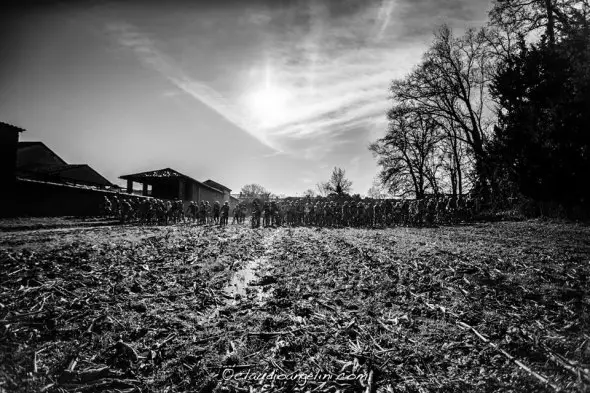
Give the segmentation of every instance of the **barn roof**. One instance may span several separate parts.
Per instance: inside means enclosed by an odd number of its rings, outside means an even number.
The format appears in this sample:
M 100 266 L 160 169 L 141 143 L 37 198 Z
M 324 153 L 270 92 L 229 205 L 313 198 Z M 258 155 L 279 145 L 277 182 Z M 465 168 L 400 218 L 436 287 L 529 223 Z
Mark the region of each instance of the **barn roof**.
M 9 129 L 13 131 L 23 132 L 26 130 L 8 123 L 2 122 L 0 120 L 0 129 L 5 130 Z
M 25 148 L 38 145 L 41 146 L 47 147 L 43 142 L 37 141 L 19 141 L 18 143 L 18 147 L 21 148 Z
M 37 178 L 58 179 L 62 181 L 79 182 L 86 184 L 92 184 L 100 186 L 111 186 L 113 184 L 87 164 L 66 164 L 64 165 L 51 165 L 32 167 L 27 167 L 18 169 L 18 173 L 20 176 Z
M 226 191 L 231 192 L 231 191 L 232 190 L 225 186 L 210 179 L 204 182 L 204 183 L 209 185 L 215 188 Z
M 38 141 L 33 141 L 29 142 L 19 142 L 17 146 L 17 172 L 19 176 L 44 180 L 50 179 L 58 181 L 72 181 L 91 185 L 106 186 L 112 186 L 112 183 L 91 167 L 86 164 L 79 164 L 75 165 L 69 164 L 60 157 L 51 149 L 42 142 Z
M 195 183 L 200 186 L 207 188 L 219 193 L 224 193 L 220 190 L 210 185 L 201 182 L 187 175 L 181 173 L 173 169 L 169 168 L 162 169 L 120 176 L 120 179 L 133 181 L 141 183 L 149 183 L 150 180 L 155 181 L 174 178 L 180 179 L 181 178 Z
M 26 166 L 36 166 L 57 165 L 48 163 L 47 158 L 48 157 L 62 166 L 68 165 L 66 161 L 64 160 L 45 144 L 39 141 L 23 142 L 19 141 L 17 147 L 17 166 L 21 167 L 25 164 L 21 163 L 23 159 L 27 162 Z M 34 147 L 38 148 L 32 151 L 31 155 L 26 155 L 27 150 Z M 45 152 L 47 155 L 43 155 Z

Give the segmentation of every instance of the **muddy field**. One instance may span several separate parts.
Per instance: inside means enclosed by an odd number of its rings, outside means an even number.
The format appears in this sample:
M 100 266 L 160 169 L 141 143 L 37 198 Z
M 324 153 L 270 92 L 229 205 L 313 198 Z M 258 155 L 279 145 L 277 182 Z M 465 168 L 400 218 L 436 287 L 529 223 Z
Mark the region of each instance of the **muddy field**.
M 507 222 L 436 228 L 395 228 L 383 230 L 298 228 L 256 229 L 233 225 L 225 229 L 182 225 L 166 227 L 105 226 L 0 232 L 0 391 L 88 392 L 105 391 L 134 392 L 282 392 L 302 391 L 399 392 L 590 391 L 590 228 L 578 225 L 536 222 Z

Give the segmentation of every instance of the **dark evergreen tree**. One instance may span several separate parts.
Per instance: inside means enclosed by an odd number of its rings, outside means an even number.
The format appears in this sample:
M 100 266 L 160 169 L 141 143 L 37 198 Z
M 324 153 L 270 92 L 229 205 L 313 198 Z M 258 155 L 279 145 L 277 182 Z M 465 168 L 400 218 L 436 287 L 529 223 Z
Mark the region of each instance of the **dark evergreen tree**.
M 494 78 L 492 93 L 500 104 L 499 122 L 495 130 L 495 140 L 492 150 L 492 155 L 507 178 L 514 182 L 523 194 L 539 201 L 556 201 L 566 206 L 587 205 L 590 200 L 590 187 L 586 184 L 590 177 L 590 35 L 585 28 L 568 35 L 555 43 L 545 40 L 533 45 L 522 44 L 520 53 L 502 66 Z

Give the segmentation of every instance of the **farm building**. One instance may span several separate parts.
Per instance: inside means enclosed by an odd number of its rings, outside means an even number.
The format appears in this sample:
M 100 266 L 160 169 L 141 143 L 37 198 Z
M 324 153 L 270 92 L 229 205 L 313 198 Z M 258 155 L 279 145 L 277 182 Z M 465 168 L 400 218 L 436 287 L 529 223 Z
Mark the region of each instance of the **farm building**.
M 208 201 L 212 203 L 216 201 L 223 202 L 225 197 L 226 191 L 212 186 L 212 183 L 219 184 L 209 180 L 210 184 L 206 182 L 201 182 L 170 168 L 163 169 L 121 176 L 120 178 L 127 181 L 127 192 L 132 194 L 134 182 L 142 185 L 142 195 L 147 196 L 164 199 L 173 199 L 177 198 L 186 202 L 195 201 L 199 202 L 204 201 Z M 227 192 L 229 202 L 229 191 L 228 194 Z M 151 186 L 151 194 L 149 191 Z
M 239 202 L 239 199 L 233 196 L 231 193 L 232 190 L 225 186 L 219 183 L 209 179 L 209 180 L 205 181 L 204 183 L 217 189 L 218 189 L 223 192 L 223 202 L 228 202 L 232 210 L 236 207 Z
M 87 165 L 71 165 L 66 162 L 54 152 L 41 142 L 18 142 L 19 135 L 24 129 L 0 122 L 0 161 L 1 181 L 4 186 L 0 195 L 0 217 L 35 216 L 90 216 L 99 214 L 99 206 L 105 195 L 116 195 L 112 191 L 112 184 L 100 174 Z
M 231 189 L 221 184 L 209 179 L 209 180 L 205 181 L 204 183 L 223 192 L 223 202 L 231 202 L 230 199 L 231 193 Z
M 16 176 L 23 179 L 29 179 L 64 184 L 80 185 L 101 188 L 111 187 L 113 185 L 109 181 L 88 165 L 84 164 L 71 165 L 66 162 L 42 142 L 19 142 L 17 146 L 16 157 Z

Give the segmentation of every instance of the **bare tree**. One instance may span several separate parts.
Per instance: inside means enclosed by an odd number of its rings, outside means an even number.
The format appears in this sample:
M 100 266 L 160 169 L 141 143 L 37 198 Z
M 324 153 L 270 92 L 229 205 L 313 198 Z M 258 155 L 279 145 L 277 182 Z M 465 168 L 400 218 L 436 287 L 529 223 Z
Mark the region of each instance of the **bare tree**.
M 569 33 L 583 25 L 588 26 L 588 16 L 590 12 L 590 0 L 496 0 L 490 13 L 491 21 L 493 25 L 502 27 L 507 31 L 519 32 L 523 36 L 534 34 L 538 31 L 542 31 L 550 45 L 554 45 L 560 35 Z
M 268 197 L 271 193 L 268 191 L 262 186 L 258 184 L 248 184 L 243 186 L 240 192 L 241 196 L 247 198 L 261 198 Z
M 387 190 L 383 187 L 378 176 L 373 181 L 372 186 L 368 189 L 367 194 L 368 197 L 374 199 L 383 199 L 387 198 L 388 194 Z
M 445 136 L 442 140 L 439 153 L 441 160 L 442 168 L 446 173 L 450 182 L 450 191 L 454 196 L 463 194 L 466 183 L 466 173 L 470 171 L 471 167 L 471 162 L 467 153 L 467 144 L 461 140 L 461 131 L 455 122 L 448 121 L 440 123 Z
M 416 69 L 406 78 L 394 81 L 391 86 L 392 98 L 396 104 L 403 103 L 419 107 L 422 113 L 434 121 L 441 127 L 452 128 L 456 133 L 452 137 L 467 144 L 475 160 L 475 168 L 481 188 L 485 188 L 491 181 L 486 163 L 486 144 L 493 122 L 493 111 L 486 105 L 492 101 L 489 99 L 488 86 L 493 69 L 494 62 L 487 38 L 483 31 L 468 30 L 463 37 L 455 38 L 448 26 L 443 25 L 436 33 L 434 42 Z
M 326 197 L 327 196 L 329 192 L 327 188 L 327 182 L 320 182 L 316 184 L 316 188 L 318 195 L 322 197 Z
M 345 170 L 334 166 L 330 179 L 326 182 L 318 183 L 317 187 L 321 194 L 322 195 L 326 195 L 332 193 L 339 194 L 337 195 L 349 194 L 352 188 L 352 182 L 346 178 L 345 174 Z
M 303 193 L 304 197 L 308 197 L 311 198 L 315 197 L 316 194 L 314 190 L 312 189 L 308 189 Z
M 434 159 L 435 146 L 439 142 L 441 137 L 437 123 L 427 114 L 422 112 L 422 108 L 412 107 L 403 104 L 394 107 L 388 112 L 389 122 L 388 133 L 368 148 L 379 158 L 379 165 L 383 168 L 380 174 L 381 183 L 393 193 L 399 193 L 404 188 L 410 187 L 413 191 L 414 196 L 419 199 L 424 197 L 428 189 L 437 193 L 438 189 Z
M 377 159 L 377 163 L 381 168 L 378 178 L 382 186 L 391 194 L 399 196 L 403 196 L 414 191 L 414 186 L 409 169 L 400 156 L 395 150 L 393 146 L 387 144 L 381 139 L 369 145 L 369 148 Z

